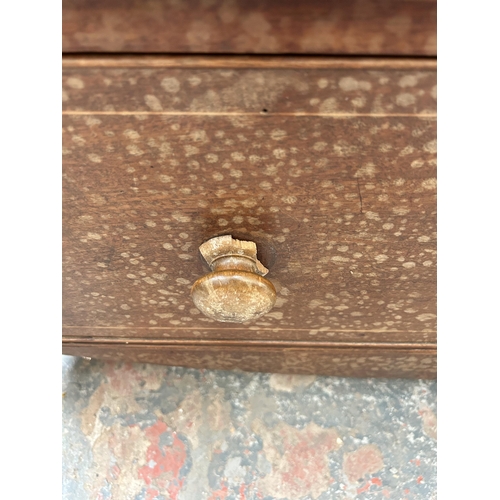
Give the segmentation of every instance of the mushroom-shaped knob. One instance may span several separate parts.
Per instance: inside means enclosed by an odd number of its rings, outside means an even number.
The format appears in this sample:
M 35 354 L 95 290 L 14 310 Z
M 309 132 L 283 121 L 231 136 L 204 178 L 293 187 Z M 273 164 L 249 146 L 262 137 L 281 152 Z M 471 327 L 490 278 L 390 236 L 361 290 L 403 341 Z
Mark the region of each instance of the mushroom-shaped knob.
M 269 271 L 257 260 L 257 248 L 254 242 L 237 240 L 228 235 L 213 238 L 202 244 L 199 248 L 202 255 L 210 267 L 212 271 L 195 282 L 191 290 L 191 296 L 196 307 L 205 315 L 220 322 L 228 322 L 241 323 L 256 319 L 270 311 L 276 302 L 276 291 L 272 283 L 264 277 Z

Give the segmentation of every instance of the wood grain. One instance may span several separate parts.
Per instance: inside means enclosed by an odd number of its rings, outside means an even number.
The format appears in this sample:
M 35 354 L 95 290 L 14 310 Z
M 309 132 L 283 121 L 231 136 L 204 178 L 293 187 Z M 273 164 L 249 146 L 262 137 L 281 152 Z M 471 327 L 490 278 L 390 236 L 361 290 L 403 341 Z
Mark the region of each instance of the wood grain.
M 115 361 L 125 361 L 183 366 L 202 369 L 227 370 L 241 370 L 245 371 L 296 374 L 311 374 L 348 377 L 365 377 L 431 379 L 436 377 L 436 351 L 431 349 L 372 349 L 364 347 L 352 348 L 327 348 L 261 347 L 248 346 L 242 347 L 219 346 L 208 349 L 204 346 L 197 347 L 189 346 L 159 346 L 153 345 L 132 346 L 124 344 L 120 345 L 92 345 L 88 343 L 64 344 L 63 350 L 64 354 L 91 357 Z
M 293 62 L 274 68 L 259 63 L 259 58 L 247 58 L 246 66 L 231 59 L 156 58 L 150 68 L 127 57 L 123 66 L 102 66 L 106 58 L 72 58 L 63 69 L 63 272 L 64 276 L 63 335 L 71 344 L 71 354 L 89 341 L 124 343 L 136 340 L 151 345 L 143 352 L 152 353 L 154 341 L 205 341 L 206 356 L 215 355 L 218 341 L 273 342 L 339 343 L 355 351 L 363 345 L 382 353 L 389 352 L 387 345 L 404 346 L 406 354 L 427 349 L 425 359 L 432 358 L 436 339 L 436 66 L 395 63 L 393 68 L 341 63 L 328 59 L 316 67 L 312 58 L 301 69 Z M 259 257 L 279 295 L 274 309 L 256 322 L 243 325 L 222 324 L 201 316 L 188 295 L 192 283 L 209 270 L 198 252 L 199 245 L 211 237 L 224 234 L 258 243 Z M 162 352 L 192 352 L 193 346 L 162 347 Z M 172 363 L 184 363 L 195 355 L 173 354 Z M 406 373 L 432 373 L 416 366 Z M 263 353 L 269 348 L 259 344 L 251 348 Z M 234 352 L 248 348 L 226 346 Z M 272 347 L 282 353 L 292 348 Z M 341 347 L 327 344 L 326 351 Z M 351 373 L 375 373 L 363 369 Z
M 325 54 L 414 55 L 436 56 L 436 0 L 337 0 L 332 1 L 316 0 L 276 1 L 254 0 L 179 0 L 175 1 L 159 0 L 99 0 L 63 0 L 63 52 L 189 53 Z

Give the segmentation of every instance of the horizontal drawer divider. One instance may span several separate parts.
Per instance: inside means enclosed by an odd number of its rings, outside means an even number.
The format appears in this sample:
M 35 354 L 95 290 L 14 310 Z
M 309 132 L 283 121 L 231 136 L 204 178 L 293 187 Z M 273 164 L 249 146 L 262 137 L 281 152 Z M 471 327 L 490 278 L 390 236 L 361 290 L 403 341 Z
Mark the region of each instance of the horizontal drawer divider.
M 261 340 L 207 340 L 163 339 L 151 339 L 111 338 L 101 337 L 97 338 L 91 337 L 69 337 L 67 336 L 63 338 L 63 344 L 70 345 L 112 345 L 119 346 L 126 345 L 147 346 L 180 347 L 184 346 L 195 347 L 209 346 L 214 347 L 243 347 L 248 346 L 266 348 L 305 348 L 309 349 L 320 348 L 365 348 L 384 349 L 411 349 L 436 350 L 436 343 L 430 343 L 364 342 L 291 341 Z
M 64 325 L 63 330 L 74 329 L 93 329 L 132 330 L 200 330 L 212 330 L 221 331 L 221 327 L 208 327 L 204 326 L 188 327 L 177 327 L 147 326 L 141 327 L 119 326 L 76 326 Z M 241 327 L 232 326 L 227 330 L 258 331 L 270 331 L 274 332 L 281 331 L 303 331 L 307 332 L 315 328 L 286 328 L 273 327 L 269 328 L 263 327 L 249 327 L 245 326 Z M 337 333 L 395 333 L 408 333 L 408 331 L 392 330 L 359 330 L 343 329 Z M 415 334 L 426 333 L 437 333 L 433 330 L 424 330 L 416 332 L 410 332 Z M 324 330 L 327 331 L 336 332 L 338 331 L 331 329 L 333 330 Z
M 403 117 L 422 118 L 437 118 L 437 114 L 433 113 L 319 113 L 293 112 L 289 113 L 283 112 L 266 112 L 265 114 L 261 112 L 242 112 L 238 111 L 230 112 L 167 111 L 90 111 L 92 110 L 81 111 L 66 110 L 62 112 L 63 115 L 84 116 L 94 115 L 101 116 L 128 116 L 141 115 L 164 116 L 254 116 L 265 117 L 272 116 L 305 117 L 320 117 L 343 118 L 399 118 Z
M 198 55 L 144 55 L 138 54 L 128 55 L 116 54 L 98 55 L 64 54 L 62 58 L 63 68 L 81 67 L 132 68 L 150 67 L 167 68 L 184 68 L 189 69 L 204 68 L 215 69 L 219 68 L 250 69 L 345 69 L 387 69 L 391 70 L 410 69 L 437 69 L 437 57 L 367 57 L 347 56 L 343 57 L 333 56 L 277 56 L 255 55 L 242 56 Z

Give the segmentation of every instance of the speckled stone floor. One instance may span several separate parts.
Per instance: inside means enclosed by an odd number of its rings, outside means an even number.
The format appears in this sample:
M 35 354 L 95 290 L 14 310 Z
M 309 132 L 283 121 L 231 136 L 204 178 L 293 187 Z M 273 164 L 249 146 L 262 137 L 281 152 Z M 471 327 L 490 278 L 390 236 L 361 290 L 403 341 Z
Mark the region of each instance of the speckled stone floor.
M 70 500 L 168 500 L 243 500 L 414 499 L 431 500 L 436 498 L 436 381 L 356 379 L 197 370 L 142 364 L 116 364 L 63 356 L 63 498 Z

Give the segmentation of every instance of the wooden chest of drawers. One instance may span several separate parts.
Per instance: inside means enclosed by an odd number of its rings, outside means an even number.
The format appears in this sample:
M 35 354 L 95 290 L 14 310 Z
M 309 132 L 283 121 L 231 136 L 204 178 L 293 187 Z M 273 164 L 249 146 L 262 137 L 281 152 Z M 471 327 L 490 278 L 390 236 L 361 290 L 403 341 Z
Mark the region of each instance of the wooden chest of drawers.
M 72 54 L 63 57 L 63 353 L 206 368 L 382 377 L 434 377 L 436 366 L 436 63 L 430 58 L 155 55 Z M 217 322 L 200 314 L 188 294 L 193 283 L 208 270 L 197 247 L 211 237 L 227 234 L 254 242 L 278 294 L 274 309 L 254 322 L 239 324 Z M 86 23 L 88 12 L 78 19 L 76 2 L 66 8 L 66 51 L 84 50 L 83 40 L 97 40 L 94 50 L 110 50 L 110 33 L 80 36 L 73 23 Z M 126 29 L 132 37 L 116 48 L 130 52 L 165 47 L 170 53 L 176 38 L 156 33 L 146 39 L 132 20 Z M 235 48 L 235 37 L 207 42 L 207 52 Z M 395 2 L 402 8 L 433 6 L 427 2 Z M 334 43 L 328 50 L 320 35 L 318 52 L 335 52 Z M 285 32 L 289 22 L 275 37 L 287 48 Z M 240 39 L 241 51 L 251 52 Z M 179 51 L 187 49 L 178 41 Z

